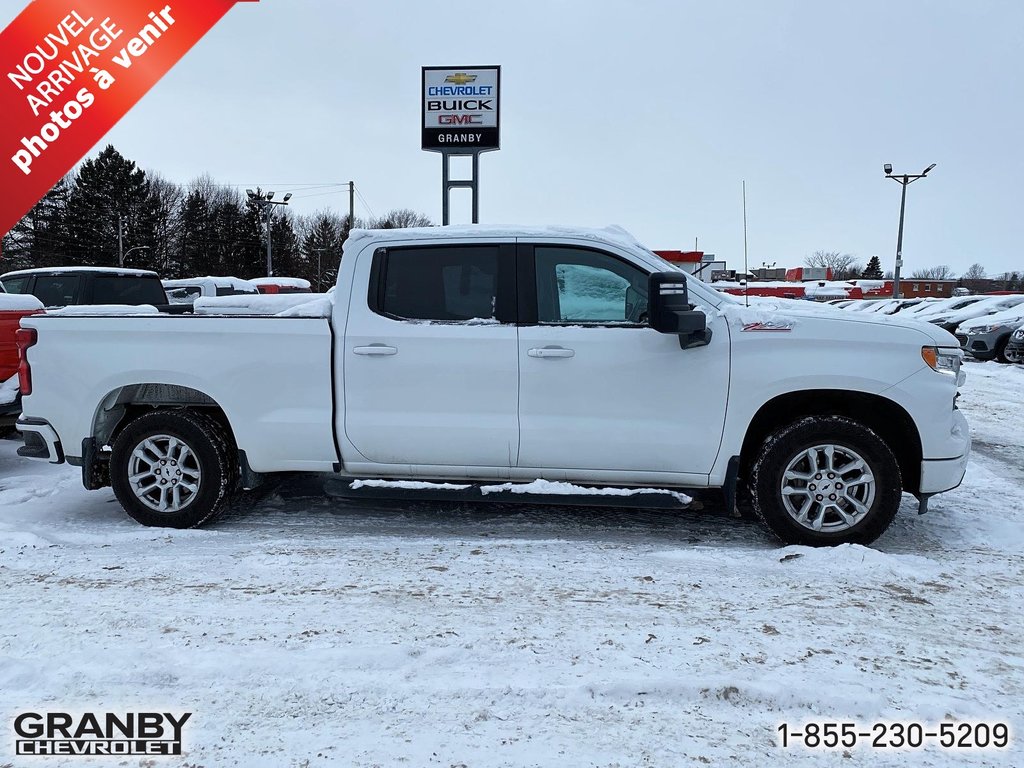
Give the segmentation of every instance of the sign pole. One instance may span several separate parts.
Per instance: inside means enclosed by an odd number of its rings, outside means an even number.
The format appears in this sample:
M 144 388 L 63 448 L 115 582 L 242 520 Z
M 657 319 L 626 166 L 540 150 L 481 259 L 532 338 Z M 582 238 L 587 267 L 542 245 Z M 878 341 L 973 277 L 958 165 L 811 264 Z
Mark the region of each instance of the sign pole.
M 470 66 L 466 67 L 423 67 L 421 72 L 422 84 L 421 148 L 425 151 L 439 152 L 442 156 L 442 225 L 450 225 L 450 193 L 453 188 L 469 188 L 472 195 L 472 223 L 479 223 L 479 157 L 482 152 L 500 149 L 500 66 Z M 454 156 L 471 156 L 471 179 L 451 179 L 450 159 Z

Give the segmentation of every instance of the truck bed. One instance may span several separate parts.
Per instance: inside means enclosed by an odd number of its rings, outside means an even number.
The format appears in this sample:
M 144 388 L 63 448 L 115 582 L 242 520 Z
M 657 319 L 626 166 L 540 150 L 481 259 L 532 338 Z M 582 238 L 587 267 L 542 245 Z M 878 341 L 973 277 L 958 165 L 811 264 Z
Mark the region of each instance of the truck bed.
M 25 417 L 44 413 L 60 438 L 65 455 L 72 460 L 82 457 L 82 441 L 92 435 L 94 422 L 116 406 L 124 388 L 148 384 L 191 389 L 220 405 L 234 432 L 235 439 L 254 471 L 331 471 L 338 459 L 334 436 L 334 401 L 332 391 L 332 331 L 329 318 L 177 315 L 154 314 L 139 316 L 76 316 L 42 315 L 25 319 L 24 326 L 37 329 L 39 341 L 27 351 L 33 378 L 33 394 L 22 399 Z

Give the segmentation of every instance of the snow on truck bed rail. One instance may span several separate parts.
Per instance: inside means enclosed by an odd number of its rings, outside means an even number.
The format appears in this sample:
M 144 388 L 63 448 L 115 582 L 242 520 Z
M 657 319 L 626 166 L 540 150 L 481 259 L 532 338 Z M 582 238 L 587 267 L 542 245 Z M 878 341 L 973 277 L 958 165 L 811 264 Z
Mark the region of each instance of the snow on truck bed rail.
M 113 315 L 124 316 L 132 316 L 160 314 L 159 310 L 153 305 L 78 305 L 46 310 L 46 315 L 67 316 L 109 316 Z
M 329 317 L 332 309 L 331 294 L 299 293 L 291 294 L 256 294 L 198 298 L 193 305 L 194 314 L 211 315 L 274 315 L 286 317 Z
M 23 294 L 16 294 L 0 293 L 0 311 L 24 311 L 39 310 L 43 308 L 43 304 L 38 299 L 31 295 Z

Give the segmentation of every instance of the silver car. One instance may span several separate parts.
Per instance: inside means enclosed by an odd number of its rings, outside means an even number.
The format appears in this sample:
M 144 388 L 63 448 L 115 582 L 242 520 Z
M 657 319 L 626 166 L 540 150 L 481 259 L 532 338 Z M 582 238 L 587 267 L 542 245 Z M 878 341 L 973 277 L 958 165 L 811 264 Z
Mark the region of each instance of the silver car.
M 992 323 L 973 325 L 966 329 L 962 328 L 957 329 L 956 337 L 965 352 L 980 360 L 997 360 L 1004 363 L 1017 363 L 1022 361 L 1020 344 L 1024 343 L 1024 326 L 1019 318 L 1014 321 L 992 319 Z

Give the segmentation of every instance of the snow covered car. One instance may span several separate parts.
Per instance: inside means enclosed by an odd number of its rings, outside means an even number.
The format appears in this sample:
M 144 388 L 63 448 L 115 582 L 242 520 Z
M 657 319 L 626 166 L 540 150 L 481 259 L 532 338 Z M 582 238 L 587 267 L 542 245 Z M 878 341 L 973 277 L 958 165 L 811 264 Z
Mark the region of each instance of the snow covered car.
M 980 300 L 961 305 L 956 309 L 940 311 L 929 315 L 924 319 L 928 322 L 939 326 L 952 333 L 963 323 L 974 319 L 992 315 L 1017 306 L 1024 303 L 1024 294 L 983 296 Z
M 1024 325 L 1020 325 L 1012 334 L 1003 353 L 1008 361 L 1018 363 L 1024 364 Z
M 252 282 L 233 277 L 219 277 L 207 276 L 194 278 L 163 280 L 162 284 L 165 290 L 169 302 L 175 304 L 191 304 L 201 297 L 243 295 L 254 295 L 259 293 L 257 286 Z
M 980 360 L 997 360 L 1003 363 L 1021 362 L 1015 352 L 1007 349 L 1012 335 L 1024 322 L 1024 302 L 1016 307 L 961 323 L 954 334 L 965 352 Z
M 24 457 L 81 466 L 86 488 L 110 486 L 129 516 L 148 526 L 192 527 L 214 518 L 236 487 L 253 488 L 264 472 L 326 472 L 347 478 L 489 482 L 565 481 L 587 485 L 721 490 L 731 510 L 740 484 L 749 490 L 754 510 L 767 527 L 786 542 L 819 545 L 871 542 L 887 529 L 898 511 L 903 490 L 918 496 L 922 513 L 930 496 L 958 486 L 971 452 L 968 424 L 955 405 L 962 355 L 952 335 L 929 324 L 820 307 L 749 308 L 672 266 L 620 229 L 470 227 L 353 231 L 347 240 L 334 293 L 277 315 L 226 318 L 208 315 L 40 315 L 25 319 Z

